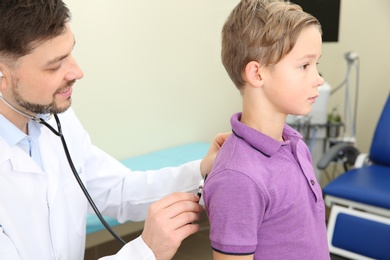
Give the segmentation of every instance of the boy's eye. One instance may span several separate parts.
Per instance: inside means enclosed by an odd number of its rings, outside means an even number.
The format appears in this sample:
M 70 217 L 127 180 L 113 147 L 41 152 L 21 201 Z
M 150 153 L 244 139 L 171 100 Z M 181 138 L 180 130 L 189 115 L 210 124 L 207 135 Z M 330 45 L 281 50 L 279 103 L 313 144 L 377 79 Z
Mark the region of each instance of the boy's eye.
M 300 67 L 300 68 L 304 70 L 309 66 L 309 64 L 305 64 Z

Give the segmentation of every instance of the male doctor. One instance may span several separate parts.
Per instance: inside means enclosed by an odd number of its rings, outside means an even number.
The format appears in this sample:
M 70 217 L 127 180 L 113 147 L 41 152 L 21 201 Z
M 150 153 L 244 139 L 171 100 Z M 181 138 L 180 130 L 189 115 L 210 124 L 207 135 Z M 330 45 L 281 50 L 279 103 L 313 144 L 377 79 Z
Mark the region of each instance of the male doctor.
M 210 170 L 218 149 L 226 138 L 225 134 L 217 135 L 205 158 L 179 167 L 155 171 L 139 172 L 131 171 L 111 157 L 91 144 L 89 137 L 70 107 L 74 83 L 84 75 L 71 54 L 75 43 L 74 36 L 69 26 L 70 12 L 61 0 L 1 0 L 0 5 L 0 186 L 0 259 L 83 259 L 86 233 L 86 213 L 92 211 L 74 177 L 65 156 L 60 138 L 47 127 L 34 119 L 41 118 L 57 130 L 57 124 L 52 115 L 58 114 L 63 134 L 77 172 L 102 214 L 117 218 L 121 222 L 129 220 L 137 221 L 147 219 L 141 236 L 125 245 L 116 255 L 104 257 L 108 259 L 172 259 L 182 240 L 198 230 L 198 225 L 192 223 L 198 219 L 198 213 L 202 211 L 196 195 L 183 192 L 196 190 L 203 175 Z

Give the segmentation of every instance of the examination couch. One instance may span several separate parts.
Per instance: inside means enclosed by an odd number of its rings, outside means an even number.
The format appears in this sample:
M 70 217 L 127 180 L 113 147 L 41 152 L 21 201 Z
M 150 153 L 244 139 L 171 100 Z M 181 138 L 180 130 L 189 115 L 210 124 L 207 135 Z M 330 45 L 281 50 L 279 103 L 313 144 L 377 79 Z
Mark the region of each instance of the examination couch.
M 138 156 L 128 158 L 120 161 L 126 166 L 134 170 L 156 170 L 165 167 L 171 167 L 178 166 L 187 162 L 203 158 L 206 154 L 210 145 L 209 143 L 203 142 L 196 142 L 194 143 L 186 144 L 168 148 Z M 109 233 L 105 229 L 96 215 L 89 214 L 91 215 L 87 215 L 87 235 L 86 248 L 93 247 L 113 239 Z M 120 236 L 139 231 L 143 229 L 143 222 L 129 222 L 121 224 L 112 218 L 104 217 L 107 222 Z

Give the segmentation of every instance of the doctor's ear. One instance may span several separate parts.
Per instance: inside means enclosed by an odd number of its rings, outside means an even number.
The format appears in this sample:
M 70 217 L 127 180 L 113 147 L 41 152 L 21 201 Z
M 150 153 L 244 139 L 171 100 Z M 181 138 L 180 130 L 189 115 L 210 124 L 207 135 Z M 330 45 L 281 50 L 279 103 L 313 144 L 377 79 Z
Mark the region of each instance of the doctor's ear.
M 4 90 L 6 88 L 7 84 L 6 77 L 5 78 L 5 74 L 1 69 L 0 72 L 0 91 Z
M 255 87 L 260 87 L 263 85 L 263 81 L 261 73 L 261 65 L 260 63 L 255 61 L 251 61 L 246 65 L 244 73 L 245 75 L 246 81 L 251 85 Z

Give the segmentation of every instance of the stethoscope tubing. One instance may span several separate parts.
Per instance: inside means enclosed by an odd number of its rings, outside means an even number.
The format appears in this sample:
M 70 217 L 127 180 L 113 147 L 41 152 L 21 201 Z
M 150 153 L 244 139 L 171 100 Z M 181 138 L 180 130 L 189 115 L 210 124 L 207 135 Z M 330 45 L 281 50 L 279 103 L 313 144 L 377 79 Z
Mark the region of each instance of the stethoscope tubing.
M 89 203 L 93 209 L 99 219 L 104 226 L 110 233 L 120 244 L 125 245 L 126 243 L 120 236 L 116 234 L 110 226 L 103 217 L 90 195 L 76 170 L 68 148 L 63 134 L 61 124 L 57 114 L 53 114 L 54 117 L 56 121 L 58 131 L 56 130 L 50 125 L 47 122 L 40 118 L 38 122 L 44 125 L 56 135 L 60 137 L 66 157 L 73 174 Z
M 53 114 L 57 125 L 57 131 L 49 124 L 43 119 L 26 113 L 26 112 L 21 111 L 15 107 L 5 100 L 1 92 L 0 93 L 0 99 L 13 110 L 22 115 L 41 124 L 45 126 L 55 135 L 60 137 L 62 144 L 67 160 L 72 172 L 78 183 L 89 203 L 93 209 L 99 219 L 104 226 L 117 241 L 123 245 L 127 244 L 120 236 L 116 234 L 110 226 L 103 217 L 90 195 L 82 181 L 79 176 L 75 167 L 66 143 L 65 138 L 62 132 L 62 129 L 60 121 L 56 113 Z

